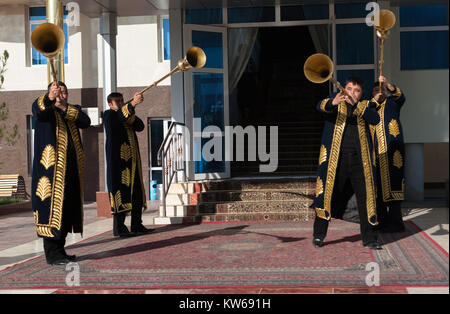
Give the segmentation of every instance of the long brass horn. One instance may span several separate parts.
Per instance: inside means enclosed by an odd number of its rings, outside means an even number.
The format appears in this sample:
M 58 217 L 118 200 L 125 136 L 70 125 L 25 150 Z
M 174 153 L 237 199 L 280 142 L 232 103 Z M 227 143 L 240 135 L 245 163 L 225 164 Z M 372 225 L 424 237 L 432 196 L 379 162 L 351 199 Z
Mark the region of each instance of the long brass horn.
M 329 80 L 344 94 L 348 95 L 349 97 L 353 97 L 348 94 L 338 81 L 337 81 L 332 77 L 334 69 L 334 65 L 331 59 L 327 55 L 318 53 L 312 55 L 305 61 L 303 69 L 305 75 L 308 80 L 314 83 L 323 83 Z
M 186 54 L 184 58 L 179 60 L 177 67 L 161 78 L 145 88 L 138 93 L 142 94 L 149 89 L 156 86 L 162 81 L 172 75 L 180 71 L 184 72 L 192 68 L 202 68 L 206 63 L 206 55 L 204 51 L 199 47 L 193 46 L 187 50 Z M 130 102 L 134 99 L 130 99 L 125 104 Z
M 383 67 L 384 59 L 383 55 L 384 47 L 384 40 L 388 37 L 389 33 L 388 31 L 395 25 L 396 19 L 395 15 L 392 11 L 388 10 L 380 10 L 378 13 L 378 24 L 374 22 L 374 28 L 375 26 L 377 36 L 380 40 L 380 47 L 379 70 L 379 75 L 382 76 L 383 74 Z M 381 90 L 381 81 L 379 84 L 380 92 Z
M 61 28 L 51 23 L 44 23 L 37 26 L 33 31 L 31 35 L 31 42 L 35 49 L 48 58 L 49 63 L 50 63 L 53 80 L 57 81 L 55 68 L 53 60 L 56 55 L 64 48 L 64 44 L 65 40 L 64 33 Z

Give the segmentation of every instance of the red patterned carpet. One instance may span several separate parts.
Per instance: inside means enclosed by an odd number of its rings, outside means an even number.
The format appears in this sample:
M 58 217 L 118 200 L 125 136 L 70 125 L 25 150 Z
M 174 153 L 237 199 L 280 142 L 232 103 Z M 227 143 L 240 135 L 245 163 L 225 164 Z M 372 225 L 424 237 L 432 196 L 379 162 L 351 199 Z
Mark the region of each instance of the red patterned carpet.
M 380 267 L 380 286 L 448 286 L 449 278 L 448 254 L 412 223 L 407 223 L 407 231 L 400 234 L 382 236 L 383 250 L 373 251 L 362 246 L 359 233 L 359 225 L 335 220 L 331 225 L 324 247 L 317 249 L 312 246 L 312 223 L 299 222 L 285 223 L 231 223 L 167 226 L 157 226 L 154 234 L 124 239 L 113 238 L 110 232 L 85 240 L 68 248 L 67 253 L 77 255 L 80 272 L 80 287 L 97 289 L 120 288 L 149 288 L 226 287 L 362 286 L 366 286 L 365 279 L 369 272 L 365 270 L 368 263 L 377 262 Z M 67 288 L 66 277 L 69 273 L 64 266 L 48 266 L 44 257 L 40 257 L 14 266 L 0 272 L 0 288 Z

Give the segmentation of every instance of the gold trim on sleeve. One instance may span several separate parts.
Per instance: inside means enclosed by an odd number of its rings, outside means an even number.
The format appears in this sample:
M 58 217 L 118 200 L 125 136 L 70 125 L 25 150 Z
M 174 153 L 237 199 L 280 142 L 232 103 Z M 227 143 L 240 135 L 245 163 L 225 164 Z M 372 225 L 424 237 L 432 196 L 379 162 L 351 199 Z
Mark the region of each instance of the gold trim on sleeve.
M 43 100 L 45 96 L 45 94 L 41 96 L 38 99 L 37 103 L 40 110 L 43 111 L 45 110 L 45 105 L 43 101 Z
M 331 98 L 327 98 L 323 100 L 322 101 L 320 105 L 320 109 L 324 112 L 330 113 L 329 112 L 331 111 L 327 111 L 325 108 L 325 107 L 327 103 L 330 99 Z
M 76 121 L 78 117 L 79 113 L 79 111 L 72 105 L 67 104 L 67 110 L 66 114 L 65 119 L 69 121 Z
M 128 109 L 128 104 L 126 104 L 122 106 L 121 110 L 124 117 L 127 118 L 130 116 L 130 113 Z

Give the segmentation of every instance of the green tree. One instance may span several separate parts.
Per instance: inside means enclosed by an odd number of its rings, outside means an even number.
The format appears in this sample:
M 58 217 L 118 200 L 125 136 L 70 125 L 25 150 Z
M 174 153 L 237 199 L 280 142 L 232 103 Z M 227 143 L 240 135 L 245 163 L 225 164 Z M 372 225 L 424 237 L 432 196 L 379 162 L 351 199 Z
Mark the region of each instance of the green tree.
M 0 145 L 4 139 L 8 145 L 11 146 L 15 145 L 18 140 L 20 136 L 18 130 L 18 126 L 16 123 L 11 130 L 7 130 L 5 121 L 8 119 L 9 114 L 9 110 L 7 105 L 3 100 L 0 105 Z M 9 56 L 8 51 L 7 53 L 6 49 L 0 57 L 0 90 L 2 89 L 5 79 L 4 75 L 7 69 L 6 66 Z M 0 164 L 1 167 L 1 161 Z

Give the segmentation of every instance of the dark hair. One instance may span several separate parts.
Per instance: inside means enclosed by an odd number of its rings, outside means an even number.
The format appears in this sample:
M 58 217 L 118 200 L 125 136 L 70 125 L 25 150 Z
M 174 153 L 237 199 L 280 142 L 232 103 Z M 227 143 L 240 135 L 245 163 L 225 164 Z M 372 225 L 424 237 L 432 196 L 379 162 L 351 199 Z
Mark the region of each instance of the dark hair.
M 359 85 L 363 91 L 364 87 L 364 82 L 361 78 L 357 77 L 349 77 L 346 81 L 345 86 L 349 83 L 353 83 L 355 85 Z
M 378 81 L 374 82 L 373 87 L 379 87 L 380 83 L 381 82 Z
M 111 103 L 114 98 L 123 98 L 123 95 L 122 94 L 117 92 L 114 92 L 110 94 L 107 97 L 107 102 L 110 103 Z
M 60 86 L 62 86 L 66 88 L 67 91 L 67 87 L 64 82 L 61 81 L 57 81 L 57 85 Z M 48 86 L 47 90 L 49 93 L 50 89 L 50 88 L 54 82 L 51 82 Z

